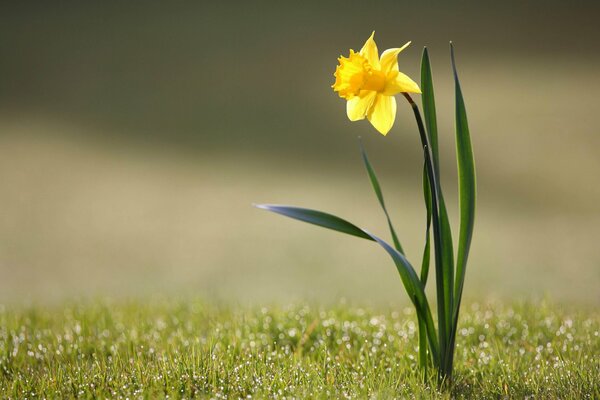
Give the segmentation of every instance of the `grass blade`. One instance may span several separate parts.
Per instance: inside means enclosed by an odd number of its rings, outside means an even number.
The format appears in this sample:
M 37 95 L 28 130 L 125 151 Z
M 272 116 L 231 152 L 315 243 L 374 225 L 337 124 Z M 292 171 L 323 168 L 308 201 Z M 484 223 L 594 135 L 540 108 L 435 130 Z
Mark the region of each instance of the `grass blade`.
M 383 194 L 378 180 L 374 170 L 367 156 L 367 154 L 363 146 L 361 141 L 359 141 L 361 152 L 362 157 L 370 179 L 373 189 L 384 212 L 388 225 L 395 249 L 404 255 L 404 251 L 399 241 L 388 212 L 385 204 Z
M 378 237 L 334 215 L 315 210 L 291 206 L 277 205 L 261 204 L 256 207 L 277 213 L 292 218 L 376 242 L 390 255 L 396 267 L 405 288 L 419 315 L 424 320 L 432 354 L 434 360 L 438 361 L 440 353 L 431 312 L 424 290 L 424 288 L 413 267 L 403 254 Z

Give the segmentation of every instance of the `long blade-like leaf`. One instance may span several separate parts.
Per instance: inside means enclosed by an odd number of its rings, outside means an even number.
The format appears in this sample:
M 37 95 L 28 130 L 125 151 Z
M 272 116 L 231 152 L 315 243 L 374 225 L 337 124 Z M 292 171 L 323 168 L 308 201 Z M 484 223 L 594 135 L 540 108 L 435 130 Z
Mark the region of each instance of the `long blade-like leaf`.
M 421 71 L 421 79 L 422 101 L 425 123 L 430 143 L 436 174 L 439 178 L 439 154 L 438 143 L 437 124 L 435 100 L 433 82 L 430 61 L 427 48 L 425 47 L 422 54 Z
M 347 234 L 363 238 L 368 240 L 375 241 L 371 236 L 360 228 L 334 215 L 315 210 L 291 206 L 267 204 L 259 204 L 255 207 L 280 214 L 288 217 L 306 222 Z
M 416 308 L 426 327 L 427 335 L 429 339 L 429 344 L 434 361 L 438 366 L 440 363 L 440 352 L 438 342 L 435 333 L 435 329 L 429 305 L 425 295 L 424 288 L 414 270 L 406 258 L 400 253 L 394 249 L 388 244 L 374 235 L 371 235 L 388 253 L 392 258 L 403 281 L 405 288 L 410 296 L 410 290 L 408 289 L 406 280 L 410 280 L 414 288 L 414 293 L 411 299 Z M 405 278 L 403 275 L 407 275 Z
M 437 278 L 442 280 L 444 299 L 443 298 L 444 316 L 444 322 L 446 326 L 446 333 L 450 330 L 452 319 L 454 299 L 454 257 L 452 235 L 448 215 L 441 185 L 439 162 L 439 157 L 437 123 L 434 90 L 431 66 L 427 49 L 425 48 L 422 55 L 421 74 L 422 101 L 425 121 L 427 129 L 427 133 L 431 148 L 436 180 L 438 199 L 439 218 L 433 220 L 434 225 L 439 224 L 440 239 L 441 263 L 442 276 Z
M 439 186 L 436 175 L 428 136 L 424 126 L 420 112 L 417 106 L 408 93 L 402 93 L 408 101 L 412 108 L 418 127 L 421 141 L 425 158 L 425 163 L 427 178 L 431 190 L 434 249 L 436 276 L 437 307 L 438 315 L 438 325 L 440 352 L 441 358 L 445 357 L 449 334 L 449 319 L 447 313 L 448 297 L 446 285 L 447 285 L 447 273 L 444 267 L 443 256 L 444 251 L 439 214 L 439 201 L 440 197 Z
M 256 207 L 277 213 L 288 217 L 331 229 L 344 233 L 377 242 L 390 256 L 395 264 L 406 291 L 426 325 L 432 355 L 437 364 L 440 354 L 433 321 L 429 305 L 424 291 L 424 287 L 421 283 L 414 269 L 405 256 L 377 236 L 373 235 L 349 222 L 331 214 L 309 209 L 290 206 L 262 204 Z
M 425 378 L 427 375 L 428 356 L 427 347 L 427 327 L 425 323 L 422 319 L 419 312 L 418 314 L 417 312 L 418 326 L 419 360 L 419 365 L 422 369 Z
M 444 271 L 443 281 L 445 289 L 444 293 L 445 297 L 445 313 L 447 329 L 450 330 L 452 318 L 452 314 L 454 305 L 454 257 L 452 235 L 447 211 L 444 198 L 440 187 L 439 192 L 439 218 L 441 238 L 442 263 Z
M 395 248 L 401 253 L 404 254 L 403 249 L 399 241 L 388 212 L 385 204 L 383 194 L 378 180 L 374 170 L 369 160 L 366 152 L 361 142 L 359 141 L 361 152 L 362 157 L 370 179 L 373 189 L 384 212 Z
M 475 166 L 465 105 L 455 63 L 454 50 L 452 43 L 450 43 L 451 55 L 455 83 L 456 123 L 456 145 L 459 185 L 459 200 L 460 218 L 459 239 L 457 253 L 457 266 L 455 286 L 455 302 L 449 348 L 447 348 L 446 369 L 451 371 L 453 360 L 457 326 L 464 284 L 466 268 L 473 232 L 476 200 L 476 187 Z
M 456 67 L 455 62 L 454 49 L 451 43 L 451 56 L 455 82 L 456 110 L 456 145 L 459 185 L 459 198 L 460 220 L 459 237 L 457 253 L 457 269 L 455 287 L 455 294 L 457 301 L 455 313 L 457 314 L 463 289 L 466 268 L 473 232 L 475 212 L 476 196 L 476 185 L 475 166 L 465 105 Z
M 425 287 L 428 277 L 429 270 L 430 264 L 430 233 L 432 218 L 432 206 L 431 191 L 427 177 L 426 170 L 426 166 L 424 166 L 423 177 L 423 189 L 424 199 L 426 206 L 426 233 L 425 244 L 423 253 L 420 277 L 422 283 Z
M 429 186 L 429 181 L 427 177 L 426 167 L 424 164 L 423 175 L 423 189 L 424 199 L 426 206 L 426 231 L 425 244 L 423 252 L 420 276 L 421 282 L 425 288 L 427 282 L 430 264 L 430 233 L 432 217 L 432 208 L 431 190 Z M 418 314 L 419 340 L 419 364 L 423 370 L 424 376 L 425 378 L 427 375 L 427 367 L 428 359 L 427 355 L 426 328 L 425 324 L 421 317 Z

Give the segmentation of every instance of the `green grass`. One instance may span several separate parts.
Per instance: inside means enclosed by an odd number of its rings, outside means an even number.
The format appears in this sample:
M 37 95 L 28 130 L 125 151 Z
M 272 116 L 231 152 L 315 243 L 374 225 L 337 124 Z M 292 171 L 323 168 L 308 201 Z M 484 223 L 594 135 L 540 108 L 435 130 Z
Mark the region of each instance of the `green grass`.
M 374 309 L 357 308 L 342 304 L 328 308 L 320 308 L 306 305 L 258 308 L 211 305 L 204 301 L 100 302 L 63 306 L 19 308 L 0 307 L 0 388 L 2 398 L 100 398 L 209 397 L 213 398 L 372 397 L 447 398 L 432 383 L 424 385 L 418 371 L 416 317 L 410 310 Z M 598 398 L 600 394 L 600 315 L 595 311 L 573 311 L 545 303 L 507 305 L 498 303 L 483 305 L 472 302 L 464 307 L 458 332 L 455 382 L 452 391 L 456 398 L 525 398 Z

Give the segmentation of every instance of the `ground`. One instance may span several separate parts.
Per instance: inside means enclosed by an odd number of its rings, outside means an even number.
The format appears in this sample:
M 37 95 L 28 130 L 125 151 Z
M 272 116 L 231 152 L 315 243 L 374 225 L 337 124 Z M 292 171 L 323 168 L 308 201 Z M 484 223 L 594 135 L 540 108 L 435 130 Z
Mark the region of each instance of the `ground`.
M 448 398 L 448 392 L 439 392 L 434 381 L 424 382 L 417 366 L 417 344 L 415 316 L 411 309 L 365 308 L 341 303 L 325 308 L 308 305 L 275 307 L 226 306 L 198 300 L 90 301 L 83 304 L 2 308 L 0 314 L 0 388 L 3 398 L 286 398 L 391 398 Z M 598 398 L 600 394 L 600 316 L 596 310 L 581 308 L 571 309 L 544 302 L 507 304 L 497 303 L 469 303 L 463 308 L 457 344 L 454 383 L 450 391 L 455 398 Z

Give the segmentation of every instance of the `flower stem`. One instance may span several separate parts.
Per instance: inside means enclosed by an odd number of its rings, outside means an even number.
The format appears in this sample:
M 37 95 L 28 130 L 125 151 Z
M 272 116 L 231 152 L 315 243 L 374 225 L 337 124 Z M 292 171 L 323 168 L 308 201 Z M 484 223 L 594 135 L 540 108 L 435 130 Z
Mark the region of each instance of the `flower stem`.
M 440 351 L 440 356 L 439 365 L 436 366 L 438 370 L 438 377 L 443 381 L 449 379 L 452 371 L 452 366 L 448 364 L 447 346 L 449 345 L 448 338 L 451 327 L 447 325 L 445 313 L 445 301 L 446 297 L 444 283 L 444 271 L 442 257 L 442 243 L 439 210 L 439 202 L 440 196 L 435 169 L 433 162 L 432 149 L 419 109 L 417 105 L 408 93 L 402 93 L 412 108 L 418 127 L 422 146 L 425 158 L 426 173 L 431 191 L 434 245 L 435 249 L 436 282 L 438 317 L 438 324 Z

